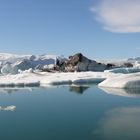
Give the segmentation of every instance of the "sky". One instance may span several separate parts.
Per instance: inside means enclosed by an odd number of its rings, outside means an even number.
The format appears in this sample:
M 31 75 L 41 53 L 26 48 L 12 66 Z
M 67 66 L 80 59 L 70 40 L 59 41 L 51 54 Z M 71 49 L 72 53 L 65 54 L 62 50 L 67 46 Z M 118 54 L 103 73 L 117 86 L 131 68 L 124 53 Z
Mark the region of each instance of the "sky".
M 80 52 L 86 56 L 93 59 L 127 58 L 132 57 L 136 57 L 140 56 L 140 0 L 0 0 L 0 52 L 20 54 L 48 54 L 61 55 L 68 56 Z

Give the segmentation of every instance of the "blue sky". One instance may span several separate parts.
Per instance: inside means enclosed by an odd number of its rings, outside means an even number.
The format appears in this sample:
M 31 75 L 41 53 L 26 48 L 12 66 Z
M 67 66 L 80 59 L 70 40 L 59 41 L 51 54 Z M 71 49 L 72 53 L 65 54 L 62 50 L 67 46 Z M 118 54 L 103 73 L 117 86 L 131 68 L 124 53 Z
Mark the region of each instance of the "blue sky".
M 125 58 L 129 57 L 140 56 L 140 17 L 138 13 L 140 13 L 140 0 L 116 0 L 114 3 L 114 0 L 0 0 L 0 52 L 14 53 L 21 54 L 53 54 L 60 55 L 62 54 L 66 56 L 71 55 L 78 52 L 81 52 L 85 55 L 91 58 L 102 59 L 107 58 Z

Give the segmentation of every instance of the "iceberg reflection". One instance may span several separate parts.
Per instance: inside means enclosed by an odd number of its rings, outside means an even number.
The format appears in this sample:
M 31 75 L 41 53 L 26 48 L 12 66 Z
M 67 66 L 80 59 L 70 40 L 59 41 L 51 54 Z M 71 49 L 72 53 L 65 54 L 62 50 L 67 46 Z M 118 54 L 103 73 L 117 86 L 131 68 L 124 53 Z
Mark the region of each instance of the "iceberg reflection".
M 73 85 L 75 84 L 71 85 L 69 88 L 69 91 L 74 92 L 79 94 L 83 94 L 86 90 L 90 88 L 90 86 L 86 85 Z
M 140 107 L 124 107 L 120 108 L 117 108 L 107 112 L 104 117 L 98 123 L 97 128 L 93 131 L 92 135 L 98 139 L 98 140 L 102 139 L 111 140 L 129 140 L 140 139 L 140 125 L 139 121 L 140 117 Z
M 124 89 L 118 88 L 113 88 L 99 87 L 101 89 L 107 93 L 110 94 L 119 96 L 132 97 L 140 97 L 140 88 L 132 88 L 126 89 L 128 88 Z
M 18 92 L 19 90 L 22 91 L 20 90 L 30 91 L 30 93 L 33 89 L 34 88 L 29 88 L 23 87 L 25 88 L 0 88 L 0 93 L 6 93 L 10 94 Z

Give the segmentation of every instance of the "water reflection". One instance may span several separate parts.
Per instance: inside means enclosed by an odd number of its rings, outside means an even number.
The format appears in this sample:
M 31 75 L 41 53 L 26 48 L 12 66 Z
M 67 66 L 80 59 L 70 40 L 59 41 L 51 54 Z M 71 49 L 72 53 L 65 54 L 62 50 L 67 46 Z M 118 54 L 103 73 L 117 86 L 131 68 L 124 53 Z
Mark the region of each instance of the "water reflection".
M 0 93 L 5 93 L 10 94 L 15 93 L 19 91 L 25 90 L 31 92 L 32 92 L 33 88 L 0 88 Z
M 98 87 L 101 89 L 106 93 L 114 95 L 122 96 L 131 97 L 140 97 L 140 88 L 123 89 L 116 88 L 112 88 Z M 71 84 L 73 85 L 69 85 L 69 91 L 72 92 L 79 93 L 77 94 L 82 94 L 92 86 L 96 86 L 97 85 L 81 84 Z M 12 94 L 17 92 L 20 93 L 19 91 L 26 91 L 28 93 L 32 92 L 32 91 L 40 88 L 32 88 L 34 87 L 30 88 L 25 87 L 23 88 L 16 87 L 14 88 L 0 88 L 0 93 L 3 93 Z M 63 85 L 59 86 L 55 86 L 39 87 L 47 90 L 49 88 L 61 88 L 65 86 Z
M 40 89 L 38 88 L 29 88 L 23 87 L 25 88 L 20 88 L 16 87 L 18 88 L 0 88 L 0 93 L 4 93 L 11 94 L 21 91 L 27 91 L 27 93 L 31 92 L 36 89 Z M 69 90 L 70 92 L 74 92 L 80 94 L 82 94 L 89 88 L 91 87 L 88 85 L 73 85 L 75 84 L 69 86 Z M 61 88 L 65 86 L 63 85 L 59 86 L 54 86 L 40 87 L 41 88 L 47 90 L 49 88 Z
M 140 139 L 140 125 L 139 121 L 140 117 L 140 107 L 124 107 L 120 108 L 117 108 L 110 111 L 106 113 L 104 117 L 98 122 L 98 126 L 97 127 L 93 132 L 93 136 L 97 138 L 98 140 L 102 139 L 107 140 L 129 140 Z
M 89 87 L 88 85 L 72 85 L 69 87 L 69 91 L 74 92 L 79 94 L 83 94 Z
M 140 88 L 132 88 L 126 89 L 112 88 L 108 88 L 100 87 L 102 90 L 109 94 L 121 96 L 130 97 L 140 97 Z

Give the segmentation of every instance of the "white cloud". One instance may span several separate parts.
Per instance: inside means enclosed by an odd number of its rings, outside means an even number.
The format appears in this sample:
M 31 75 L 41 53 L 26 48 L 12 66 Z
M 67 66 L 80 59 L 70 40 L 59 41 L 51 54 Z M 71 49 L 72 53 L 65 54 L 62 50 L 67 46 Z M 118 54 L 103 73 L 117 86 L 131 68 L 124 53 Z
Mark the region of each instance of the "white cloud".
M 98 4 L 97 4 L 90 8 L 92 12 L 95 13 L 96 17 L 97 20 L 102 23 L 104 29 L 111 32 L 124 33 L 135 33 L 140 32 L 140 0 L 99 0 Z

